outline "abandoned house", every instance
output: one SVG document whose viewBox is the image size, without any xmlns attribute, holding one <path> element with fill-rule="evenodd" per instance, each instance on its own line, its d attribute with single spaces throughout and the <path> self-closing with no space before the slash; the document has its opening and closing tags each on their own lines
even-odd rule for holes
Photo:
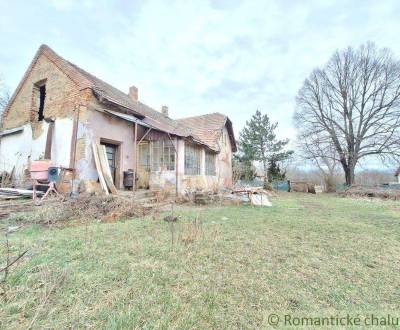
<svg viewBox="0 0 400 330">
<path fill-rule="evenodd" d="M 71 172 L 71 186 L 74 191 L 84 191 L 91 187 L 98 185 L 98 174 L 95 164 L 92 147 L 93 143 L 105 145 L 109 165 L 115 185 L 119 189 L 124 189 L 124 173 L 129 170 L 133 171 L 136 189 L 170 189 L 180 194 L 192 189 L 204 189 L 209 190 L 224 187 L 230 187 L 232 183 L 232 152 L 236 151 L 235 139 L 231 122 L 227 116 L 217 113 L 175 120 L 170 117 L 166 106 L 157 111 L 139 101 L 137 88 L 132 86 L 126 94 L 64 59 L 47 46 L 41 45 L 5 110 L 0 135 L 0 171 L 13 172 L 14 177 L 21 182 L 28 178 L 30 162 L 41 159 L 51 159 L 53 165 L 68 168 Z"/>
</svg>

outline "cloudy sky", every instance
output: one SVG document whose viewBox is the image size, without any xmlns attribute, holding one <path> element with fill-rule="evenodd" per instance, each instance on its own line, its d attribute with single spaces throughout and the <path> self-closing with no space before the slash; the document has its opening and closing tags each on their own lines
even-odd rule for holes
<svg viewBox="0 0 400 330">
<path fill-rule="evenodd" d="M 217 111 L 229 115 L 238 134 L 247 119 L 258 109 L 269 114 L 272 119 L 279 122 L 279 136 L 295 139 L 295 131 L 292 124 L 292 116 L 295 106 L 295 97 L 304 80 L 313 68 L 326 62 L 334 51 L 349 45 L 357 46 L 369 40 L 381 47 L 389 47 L 400 55 L 400 1 L 393 0 L 371 1 L 364 0 L 356 1 L 288 1 L 223 0 L 183 1 L 64 0 L 8 1 L 0 0 L 0 74 L 11 89 L 15 88 L 40 44 L 45 43 L 67 59 L 124 91 L 133 84 L 139 88 L 139 96 L 142 101 L 158 109 L 164 104 L 170 106 L 170 115 L 176 118 Z"/>
</svg>

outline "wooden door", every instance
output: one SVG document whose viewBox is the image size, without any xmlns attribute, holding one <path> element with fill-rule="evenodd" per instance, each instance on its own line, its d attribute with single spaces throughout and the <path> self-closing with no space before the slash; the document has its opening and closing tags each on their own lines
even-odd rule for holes
<svg viewBox="0 0 400 330">
<path fill-rule="evenodd" d="M 117 162 L 116 158 L 117 150 L 117 146 L 112 144 L 102 143 L 105 147 L 106 148 L 106 152 L 108 163 L 110 168 L 111 174 L 114 184 L 116 183 L 116 178 Z"/>
<path fill-rule="evenodd" d="M 138 188 L 143 189 L 148 189 L 149 187 L 150 169 L 150 144 L 148 141 L 144 141 L 139 144 L 138 170 L 137 177 L 138 180 L 137 183 Z"/>
</svg>

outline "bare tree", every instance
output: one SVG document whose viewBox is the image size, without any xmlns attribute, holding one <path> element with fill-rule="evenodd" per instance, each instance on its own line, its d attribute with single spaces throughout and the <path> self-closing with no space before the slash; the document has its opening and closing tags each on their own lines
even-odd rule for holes
<svg viewBox="0 0 400 330">
<path fill-rule="evenodd" d="M 297 107 L 294 119 L 299 132 L 299 141 L 310 144 L 318 142 L 318 152 L 320 157 L 328 157 L 340 163 L 345 174 L 346 184 L 350 185 L 354 183 L 354 176 L 355 168 L 360 159 L 372 156 L 377 156 L 384 160 L 393 159 L 400 160 L 400 63 L 388 49 L 378 49 L 373 43 L 369 43 L 356 50 L 350 47 L 342 51 L 337 51 L 322 69 L 315 69 L 304 83 L 297 96 Z M 336 149 L 333 156 L 328 153 L 332 145 Z"/>
<path fill-rule="evenodd" d="M 9 89 L 5 86 L 4 82 L 0 79 L 0 125 L 1 127 L 2 120 L 2 116 L 5 109 L 9 101 L 11 96 L 10 95 Z"/>
</svg>

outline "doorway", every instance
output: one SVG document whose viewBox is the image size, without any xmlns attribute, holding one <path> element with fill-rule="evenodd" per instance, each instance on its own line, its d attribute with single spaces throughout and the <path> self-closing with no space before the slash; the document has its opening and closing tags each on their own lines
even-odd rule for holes
<svg viewBox="0 0 400 330">
<path fill-rule="evenodd" d="M 116 186 L 118 186 L 117 183 L 118 176 L 117 173 L 118 166 L 117 155 L 118 145 L 116 145 L 108 143 L 101 142 L 101 144 L 105 146 L 106 152 L 106 154 L 110 170 L 113 181 Z"/>
<path fill-rule="evenodd" d="M 149 187 L 150 171 L 150 145 L 149 141 L 142 141 L 139 145 L 138 169 L 137 178 L 137 184 L 138 188 L 143 189 L 148 189 Z"/>
</svg>

